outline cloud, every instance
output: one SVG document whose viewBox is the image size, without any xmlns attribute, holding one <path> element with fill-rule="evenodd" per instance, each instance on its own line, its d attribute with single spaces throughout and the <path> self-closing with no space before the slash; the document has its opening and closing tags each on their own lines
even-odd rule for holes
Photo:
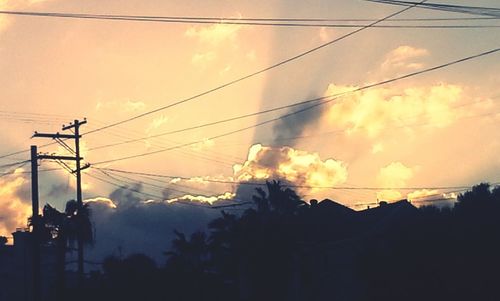
<svg viewBox="0 0 500 301">
<path fill-rule="evenodd" d="M 331 40 L 333 36 L 333 31 L 331 28 L 321 27 L 319 30 L 318 36 L 322 42 L 326 42 Z"/>
<path fill-rule="evenodd" d="M 227 50 L 235 50 L 239 48 L 238 37 L 239 32 L 242 27 L 241 25 L 227 24 L 222 23 L 204 26 L 199 25 L 191 27 L 184 32 L 185 36 L 191 39 L 195 39 L 198 43 L 198 48 L 191 57 L 191 64 L 192 64 L 202 71 L 210 65 L 216 62 L 219 57 L 223 57 L 228 60 L 228 54 Z M 230 70 L 222 69 L 220 75 Z M 226 60 L 226 68 L 228 67 Z"/>
<path fill-rule="evenodd" d="M 277 121 L 273 127 L 274 141 L 273 145 L 282 145 L 282 140 L 291 137 L 295 137 L 301 135 L 306 129 L 310 128 L 319 123 L 322 116 L 327 107 L 323 106 L 317 106 L 311 109 L 305 110 L 297 114 L 290 115 Z M 308 103 L 303 105 L 291 108 L 286 114 L 287 114 L 302 110 L 312 105 Z M 298 140 L 288 140 L 287 143 L 294 143 L 298 142 Z M 316 98 L 315 96 L 310 98 Z"/>
<path fill-rule="evenodd" d="M 370 137 L 376 137 L 385 129 L 389 127 L 402 127 L 419 123 L 426 123 L 433 127 L 444 127 L 450 125 L 456 120 L 457 112 L 453 109 L 452 104 L 459 102 L 463 94 L 463 88 L 459 86 L 450 84 L 439 84 L 426 87 L 417 87 L 394 90 L 390 88 L 376 88 L 350 94 L 338 100 L 335 104 L 331 105 L 327 113 L 330 123 L 349 131 L 363 131 Z M 357 87 L 341 86 L 330 84 L 325 95 L 332 95 L 355 89 Z"/>
<path fill-rule="evenodd" d="M 144 111 L 146 107 L 147 107 L 145 103 L 141 101 L 136 101 L 128 100 L 126 101 L 110 101 L 104 102 L 98 101 L 95 107 L 96 111 L 108 110 L 112 110 L 114 112 L 119 111 L 123 113 L 133 113 L 137 112 Z"/>
<path fill-rule="evenodd" d="M 417 60 L 430 55 L 429 50 L 422 48 L 416 48 L 408 45 L 404 45 L 396 48 L 389 52 L 386 56 L 384 61 L 381 65 L 382 72 L 386 73 L 390 71 L 401 71 L 416 70 L 421 68 L 425 65 Z"/>
<path fill-rule="evenodd" d="M 384 148 L 384 145 L 381 143 L 377 143 L 372 146 L 372 154 L 375 154 L 383 152 Z"/>
<path fill-rule="evenodd" d="M 344 183 L 347 179 L 348 172 L 345 163 L 332 159 L 322 160 L 318 153 L 312 153 L 287 147 L 267 147 L 260 144 L 255 144 L 249 150 L 246 162 L 234 166 L 234 177 L 239 181 L 267 180 L 268 179 L 280 179 L 296 185 L 315 186 L 333 186 Z M 318 189 L 299 188 L 298 193 L 306 193 L 318 191 Z"/>
<path fill-rule="evenodd" d="M 202 141 L 191 146 L 190 148 L 196 151 L 200 151 L 212 148 L 215 146 L 215 141 L 211 139 L 205 138 Z"/>
<path fill-rule="evenodd" d="M 408 194 L 407 197 L 408 200 L 413 201 L 413 203 L 419 206 L 430 205 L 441 207 L 444 206 L 451 206 L 455 202 L 457 198 L 457 194 L 452 192 L 453 193 L 440 193 L 436 190 L 423 189 L 421 190 L 417 190 Z"/>
<path fill-rule="evenodd" d="M 145 132 L 148 133 L 148 134 L 164 125 L 170 120 L 168 116 L 162 115 L 158 117 L 153 119 L 149 124 L 146 129 Z"/>
<path fill-rule="evenodd" d="M 217 46 L 224 43 L 230 42 L 234 43 L 238 35 L 238 33 L 242 26 L 238 25 L 228 24 L 221 23 L 207 26 L 198 26 L 189 28 L 185 33 L 186 36 L 190 38 L 196 38 L 199 43 L 203 43 L 208 44 L 212 46 Z"/>
<path fill-rule="evenodd" d="M 438 190 L 430 189 L 423 189 L 419 190 L 416 190 L 407 194 L 407 199 L 411 200 L 418 199 L 424 199 L 430 196 L 435 196 L 438 194 Z"/>
<path fill-rule="evenodd" d="M 93 206 L 102 206 L 113 209 L 116 209 L 117 207 L 116 205 L 111 199 L 103 197 L 97 197 L 95 198 L 84 200 L 84 203 Z"/>
<path fill-rule="evenodd" d="M 133 112 L 142 111 L 146 108 L 146 104 L 144 102 L 138 101 L 132 101 L 128 100 L 123 104 L 123 108 L 125 111 L 126 112 Z"/>
<path fill-rule="evenodd" d="M 251 49 L 253 50 L 248 51 L 245 56 L 248 60 L 253 61 L 254 61 L 258 58 L 257 57 L 255 49 Z"/>
<path fill-rule="evenodd" d="M 186 202 L 205 203 L 212 204 L 226 200 L 230 200 L 234 199 L 235 195 L 234 193 L 228 192 L 222 193 L 224 194 L 213 196 L 204 196 L 200 195 L 196 196 L 190 195 L 186 195 L 174 198 L 168 199 L 164 202 L 170 203 L 179 202 Z"/>
<path fill-rule="evenodd" d="M 208 222 L 219 215 L 219 210 L 207 208 L 202 204 L 228 204 L 233 202 L 250 200 L 255 191 L 253 185 L 238 185 L 213 183 L 206 180 L 250 181 L 260 182 L 269 179 L 280 179 L 286 183 L 298 185 L 333 186 L 345 182 L 347 178 L 347 168 L 343 162 L 330 159 L 322 160 L 318 154 L 286 147 L 267 147 L 257 144 L 250 147 L 247 160 L 243 163 L 234 167 L 234 174 L 230 177 L 195 177 L 188 179 L 174 179 L 165 185 L 178 185 L 184 189 L 192 190 L 211 185 L 219 191 L 230 187 L 230 191 L 202 195 L 190 194 L 182 194 L 162 200 L 151 200 L 124 187 L 116 189 L 107 198 L 101 197 L 85 200 L 91 207 L 96 233 L 97 242 L 94 249 L 89 250 L 89 257 L 96 260 L 113 253 L 124 252 L 128 254 L 136 252 L 143 252 L 153 257 L 160 262 L 164 259 L 162 253 L 168 249 L 173 235 L 173 229 L 188 233 L 204 228 Z M 139 191 L 143 189 L 142 184 L 137 184 L 130 189 Z M 317 190 L 304 188 L 298 192 L 309 193 Z M 180 183 L 187 185 L 182 187 Z"/>
<path fill-rule="evenodd" d="M 378 174 L 377 179 L 380 185 L 387 187 L 404 187 L 408 181 L 413 177 L 414 173 L 413 169 L 404 165 L 403 163 L 399 162 L 393 162 L 388 165 L 380 169 Z"/>
<path fill-rule="evenodd" d="M 102 197 L 86 200 L 90 206 L 93 224 L 96 232 L 96 243 L 94 247 L 87 250 L 89 260 L 101 261 L 105 256 L 113 254 L 117 255 L 121 253 L 125 255 L 140 252 L 152 256 L 159 264 L 165 260 L 163 253 L 169 249 L 171 241 L 174 237 L 173 229 L 189 234 L 198 230 L 204 229 L 209 221 L 219 216 L 220 212 L 218 210 L 186 205 L 176 202 L 171 203 L 163 202 L 153 202 L 123 188 L 119 188 L 112 192 L 108 198 Z"/>
<path fill-rule="evenodd" d="M 46 2 L 53 1 L 51 0 L 0 0 L 0 10 L 15 10 L 24 8 L 39 4 Z M 8 16 L 4 15 L 0 15 L 0 33 L 1 33 L 6 30 L 9 26 L 11 22 L 11 18 Z"/>
<path fill-rule="evenodd" d="M 206 67 L 209 63 L 214 61 L 216 59 L 217 55 L 214 51 L 207 51 L 209 52 L 200 53 L 196 53 L 192 56 L 191 61 L 192 64 L 195 65 L 202 67 Z"/>
<path fill-rule="evenodd" d="M 385 187 L 391 188 L 400 187 L 405 187 L 407 183 L 414 175 L 414 169 L 406 166 L 400 162 L 393 162 L 388 165 L 380 169 L 377 177 L 377 181 L 380 186 Z M 377 198 L 384 200 L 396 200 L 402 198 L 402 194 L 398 191 L 394 189 L 388 189 L 377 192 Z"/>
<path fill-rule="evenodd" d="M 5 236 L 9 236 L 17 227 L 26 227 L 28 217 L 31 216 L 31 206 L 28 199 L 23 199 L 19 196 L 25 194 L 20 192 L 28 181 L 18 174 L 14 174 L 0 179 L 0 235 Z"/>
</svg>

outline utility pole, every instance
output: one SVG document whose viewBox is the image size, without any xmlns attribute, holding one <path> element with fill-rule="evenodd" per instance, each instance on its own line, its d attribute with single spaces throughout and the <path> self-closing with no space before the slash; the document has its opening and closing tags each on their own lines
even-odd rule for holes
<svg viewBox="0 0 500 301">
<path fill-rule="evenodd" d="M 79 127 L 87 123 L 86 118 L 82 121 L 76 120 L 68 125 L 62 127 L 62 131 L 74 129 L 74 134 L 61 134 L 58 132 L 54 134 L 48 133 L 41 133 L 35 132 L 33 137 L 52 138 L 62 145 L 68 150 L 74 154 L 74 156 L 37 155 L 38 159 L 48 159 L 60 161 L 67 161 L 65 160 L 75 161 L 77 167 L 71 172 L 76 174 L 76 178 L 77 212 L 80 213 L 83 207 L 81 179 L 81 171 L 91 166 L 89 164 L 81 167 L 81 160 L 83 159 L 80 155 L 80 139 L 81 137 Z M 77 260 L 78 266 L 78 277 L 80 286 L 83 286 L 84 274 L 84 256 L 83 243 L 84 243 L 81 231 L 78 229 L 77 237 L 78 249 L 78 256 Z M 73 139 L 75 143 L 75 149 L 74 151 L 63 141 L 68 139 Z"/>
<path fill-rule="evenodd" d="M 40 231 L 39 204 L 38 181 L 38 161 L 37 146 L 32 145 L 30 150 L 31 152 L 31 185 L 32 207 L 32 219 L 31 221 L 33 229 L 32 231 L 33 261 L 32 269 L 33 275 L 33 301 L 41 301 L 41 267 L 40 244 Z"/>
<path fill-rule="evenodd" d="M 75 171 L 76 175 L 76 188 L 77 200 L 78 212 L 81 212 L 83 205 L 82 193 L 81 182 L 81 166 L 80 147 L 79 138 L 81 137 L 79 133 L 79 129 L 80 125 L 86 124 L 86 120 L 81 122 L 78 120 L 74 120 L 73 124 L 67 126 L 63 126 L 62 130 L 69 130 L 74 128 L 75 142 L 75 147 L 76 169 Z M 80 230 L 77 238 L 78 250 L 78 267 L 79 283 L 82 284 L 83 283 L 84 269 L 84 259 L 83 238 Z"/>
</svg>

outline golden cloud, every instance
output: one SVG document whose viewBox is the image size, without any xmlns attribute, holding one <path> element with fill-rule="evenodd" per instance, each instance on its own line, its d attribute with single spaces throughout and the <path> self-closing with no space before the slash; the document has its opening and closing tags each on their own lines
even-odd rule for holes
<svg viewBox="0 0 500 301">
<path fill-rule="evenodd" d="M 429 196 L 434 196 L 438 194 L 438 191 L 433 189 L 420 189 L 422 190 L 418 190 L 408 193 L 407 195 L 407 199 L 412 200 L 416 199 L 420 199 L 425 198 Z"/>
<path fill-rule="evenodd" d="M 427 49 L 411 47 L 413 46 L 404 45 L 398 47 L 387 54 L 385 59 L 380 68 L 384 71 L 397 69 L 402 70 L 415 70 L 423 67 L 423 63 L 416 62 L 413 60 L 420 58 L 425 57 L 429 55 L 429 51 Z"/>
<path fill-rule="evenodd" d="M 318 153 L 312 153 L 287 147 L 267 147 L 260 144 L 255 144 L 249 149 L 247 161 L 242 164 L 233 165 L 234 177 L 239 181 L 245 181 L 275 179 L 282 179 L 287 181 L 296 185 L 311 186 L 333 186 L 344 183 L 347 179 L 347 167 L 343 162 L 332 159 L 322 160 Z M 298 190 L 302 192 L 306 191 L 313 192 L 320 189 L 310 189 L 304 188 Z"/>
<path fill-rule="evenodd" d="M 212 148 L 215 146 L 215 141 L 211 139 L 205 138 L 203 140 L 191 146 L 191 150 L 192 149 L 196 151 L 200 151 Z"/>
<path fill-rule="evenodd" d="M 230 192 L 226 192 L 224 193 L 219 195 L 213 196 L 205 196 L 199 195 L 195 196 L 191 195 L 186 195 L 166 200 L 165 202 L 169 203 L 180 202 L 195 202 L 212 204 L 219 201 L 226 200 L 232 200 L 235 196 L 235 194 Z"/>
<path fill-rule="evenodd" d="M 459 101 L 463 93 L 463 89 L 459 86 L 448 84 L 440 84 L 428 87 L 417 87 L 404 89 L 398 93 L 388 88 L 377 88 L 351 94 L 343 98 L 329 108 L 327 115 L 330 123 L 348 131 L 362 131 L 367 133 L 369 137 L 375 137 L 385 129 L 389 127 L 401 127 L 424 122 L 434 127 L 446 127 L 456 120 L 457 114 L 451 105 Z M 355 89 L 357 87 L 341 86 L 330 84 L 325 95 L 331 95 Z"/>
<path fill-rule="evenodd" d="M 146 129 L 145 132 L 149 134 L 153 131 L 161 127 L 167 123 L 170 120 L 168 116 L 162 115 L 158 117 L 153 119 L 149 124 Z"/>
<path fill-rule="evenodd" d="M 414 170 L 400 162 L 393 162 L 388 165 L 380 169 L 377 177 L 377 181 L 381 186 L 389 188 L 394 188 L 405 187 L 407 183 L 414 175 Z M 397 200 L 402 198 L 402 194 L 398 190 L 394 189 L 388 189 L 377 192 L 377 198 L 381 200 L 387 200 L 392 201 Z"/>
<path fill-rule="evenodd" d="M 191 63 L 202 67 L 206 67 L 208 63 L 209 63 L 215 60 L 217 56 L 215 52 L 213 51 L 207 51 L 209 52 L 201 53 L 195 53 L 191 59 Z"/>
<path fill-rule="evenodd" d="M 116 205 L 111 199 L 103 197 L 97 197 L 95 198 L 84 200 L 85 205 L 86 204 L 91 204 L 89 205 L 96 204 L 100 204 L 105 206 L 109 208 L 116 209 L 117 207 Z"/>
<path fill-rule="evenodd" d="M 52 0 L 0 0 L 0 10 L 6 10 L 19 9 L 31 6 L 37 4 L 50 1 Z M 0 15 L 0 33 L 7 29 L 10 24 L 10 19 L 8 16 L 4 15 Z"/>
<path fill-rule="evenodd" d="M 186 36 L 192 38 L 197 38 L 200 43 L 207 43 L 213 46 L 216 46 L 224 42 L 230 41 L 234 42 L 241 27 L 240 25 L 228 24 L 221 23 L 208 26 L 202 26 L 192 27 L 188 29 L 185 33 Z"/>
<path fill-rule="evenodd" d="M 117 101 L 108 101 L 104 102 L 98 101 L 95 107 L 96 111 L 107 110 L 111 110 L 116 113 L 117 109 L 123 113 L 132 113 L 142 111 L 146 108 L 146 104 L 145 103 L 141 101 L 136 101 L 128 100 L 123 102 Z"/>
<path fill-rule="evenodd" d="M 31 207 L 28 200 L 22 200 L 17 194 L 17 192 L 26 181 L 23 177 L 18 174 L 14 174 L 12 175 L 0 180 L 0 235 L 5 236 L 9 236 L 18 227 L 26 227 L 28 217 L 31 216 Z"/>
</svg>

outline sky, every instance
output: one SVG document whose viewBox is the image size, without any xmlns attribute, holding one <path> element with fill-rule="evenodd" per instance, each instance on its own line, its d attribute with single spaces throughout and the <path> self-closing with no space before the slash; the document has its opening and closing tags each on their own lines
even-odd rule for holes
<svg viewBox="0 0 500 301">
<path fill-rule="evenodd" d="M 138 238 L 152 232 L 151 241 L 174 228 L 194 230 L 218 213 L 211 210 L 176 204 L 176 200 L 216 203 L 249 199 L 254 188 L 216 182 L 261 181 L 280 178 L 290 184 L 304 186 L 296 190 L 305 200 L 329 198 L 350 206 L 364 208 L 366 203 L 441 194 L 451 190 L 433 189 L 439 187 L 470 186 L 478 182 L 500 182 L 499 96 L 500 92 L 499 54 L 495 54 L 404 80 L 347 95 L 318 108 L 275 122 L 216 139 L 212 137 L 287 114 L 287 109 L 213 126 L 111 147 L 95 149 L 101 146 L 176 130 L 347 91 L 499 47 L 499 28 L 448 29 L 370 28 L 295 61 L 193 100 L 102 131 L 82 136 L 82 150 L 85 162 L 94 163 L 150 152 L 177 145 L 200 141 L 187 147 L 95 166 L 169 176 L 173 178 L 156 178 L 125 174 L 105 174 L 95 168 L 87 169 L 83 176 L 84 198 L 93 205 L 97 228 L 109 242 L 107 252 L 125 244 L 131 249 L 140 244 L 119 237 L 117 229 L 136 229 Z M 322 28 L 266 27 L 220 24 L 183 24 L 50 18 L 0 15 L 0 156 L 50 142 L 39 138 L 30 139 L 34 131 L 55 133 L 71 120 L 87 118 L 88 123 L 81 128 L 84 133 L 161 107 L 203 92 L 271 65 L 355 30 L 351 28 Z M 223 18 L 382 18 L 402 8 L 363 1 L 194 1 L 0 0 L 0 10 L 137 15 L 218 17 Z M 29 164 L 17 169 L 16 173 L 0 177 L 0 235 L 8 235 L 17 227 L 23 227 L 30 212 Z M 66 201 L 74 197 L 74 178 L 64 170 L 40 173 L 40 204 L 49 203 L 62 210 Z M 465 15 L 414 8 L 397 17 L 406 18 L 461 17 Z M 29 159 L 27 152 L 0 160 L 1 165 Z M 500 25 L 499 20 L 450 22 L 445 24 L 481 24 Z M 140 194 L 97 180 L 95 176 L 146 193 Z M 474 1 L 477 6 L 499 6 L 496 0 Z M 65 153 L 61 147 L 50 146 L 39 151 Z M 42 161 L 40 169 L 59 167 L 53 163 Z M 468 5 L 469 1 L 442 0 L 447 3 Z M 338 189 L 343 187 L 375 187 L 381 189 Z M 14 166 L 0 169 L 5 173 L 16 170 Z M 143 218 L 132 223 L 131 215 Z M 382 189 L 407 187 L 423 189 Z"/>
</svg>

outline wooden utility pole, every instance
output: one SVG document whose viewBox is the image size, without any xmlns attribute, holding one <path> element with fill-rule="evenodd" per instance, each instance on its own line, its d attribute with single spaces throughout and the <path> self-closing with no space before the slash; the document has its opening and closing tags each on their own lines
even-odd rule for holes
<svg viewBox="0 0 500 301">
<path fill-rule="evenodd" d="M 78 120 L 74 120 L 73 124 L 67 126 L 63 126 L 62 130 L 69 130 L 74 128 L 75 140 L 75 147 L 76 169 L 74 172 L 76 173 L 76 188 L 77 200 L 78 212 L 80 213 L 83 207 L 82 191 L 81 184 L 81 166 L 80 147 L 79 138 L 81 137 L 79 133 L 79 127 L 87 122 L 85 120 L 81 122 Z M 78 231 L 79 234 L 77 238 L 78 250 L 78 267 L 79 283 L 82 284 L 84 275 L 84 259 L 83 238 L 80 231 Z"/>
<path fill-rule="evenodd" d="M 31 219 L 32 227 L 32 242 L 33 248 L 32 252 L 33 258 L 32 270 L 33 274 L 33 301 L 40 301 L 42 296 L 41 295 L 41 266 L 40 243 L 40 231 L 39 204 L 38 181 L 38 161 L 37 146 L 32 145 L 30 150 L 31 152 L 31 185 L 32 207 L 32 221 Z"/>
<path fill-rule="evenodd" d="M 86 124 L 86 120 L 81 121 L 77 120 L 73 120 L 75 121 L 66 126 L 63 125 L 62 130 L 69 130 L 74 129 L 74 134 L 61 134 L 58 132 L 54 134 L 34 132 L 36 133 L 32 137 L 50 138 L 55 139 L 71 152 L 75 154 L 72 156 L 39 155 L 38 156 L 39 159 L 48 159 L 62 161 L 70 160 L 76 162 L 76 168 L 71 172 L 76 174 L 76 189 L 78 213 L 82 212 L 83 205 L 81 179 L 81 171 L 91 166 L 89 165 L 81 166 L 81 160 L 83 159 L 80 155 L 80 126 Z M 78 256 L 77 260 L 78 266 L 78 274 L 79 284 L 82 285 L 84 278 L 84 259 L 83 238 L 80 229 L 78 229 L 77 237 L 78 249 Z M 62 139 L 66 140 L 69 139 L 73 139 L 75 143 L 75 150 L 73 151 Z"/>
</svg>

